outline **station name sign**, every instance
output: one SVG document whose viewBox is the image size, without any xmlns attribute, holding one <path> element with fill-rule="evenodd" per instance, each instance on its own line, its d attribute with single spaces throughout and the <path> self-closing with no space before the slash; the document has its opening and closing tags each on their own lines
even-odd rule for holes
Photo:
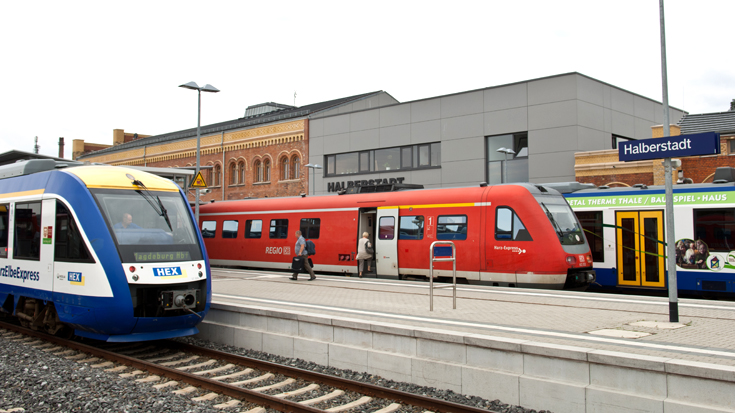
<svg viewBox="0 0 735 413">
<path fill-rule="evenodd" d="M 353 187 L 362 186 L 370 186 L 386 184 L 397 184 L 403 183 L 406 177 L 400 177 L 396 178 L 376 179 L 365 180 L 347 181 L 346 186 L 344 181 L 340 182 L 327 182 L 327 192 L 336 192 L 342 189 Z"/>
<path fill-rule="evenodd" d="M 720 153 L 720 134 L 713 132 L 673 136 L 662 138 L 649 139 L 623 142 L 618 143 L 619 155 L 619 161 L 633 161 L 703 155 L 712 155 Z"/>
</svg>

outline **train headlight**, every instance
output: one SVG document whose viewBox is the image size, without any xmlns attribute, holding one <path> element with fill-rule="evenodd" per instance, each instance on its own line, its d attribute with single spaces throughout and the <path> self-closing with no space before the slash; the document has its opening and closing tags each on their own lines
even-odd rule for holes
<svg viewBox="0 0 735 413">
<path fill-rule="evenodd" d="M 201 263 L 197 263 L 197 268 L 200 269 L 202 268 L 202 264 Z"/>
<path fill-rule="evenodd" d="M 567 256 L 566 261 L 569 265 L 573 265 L 576 264 L 577 261 L 575 256 Z"/>
<path fill-rule="evenodd" d="M 129 270 L 131 273 L 135 272 L 136 269 L 135 266 L 131 266 L 130 265 Z"/>
<path fill-rule="evenodd" d="M 132 276 L 133 281 L 137 281 L 139 280 L 139 276 L 136 274 Z"/>
</svg>

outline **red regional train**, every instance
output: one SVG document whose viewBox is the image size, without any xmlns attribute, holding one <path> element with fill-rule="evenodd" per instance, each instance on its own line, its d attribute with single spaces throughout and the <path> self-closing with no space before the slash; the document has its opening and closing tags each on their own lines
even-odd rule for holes
<svg viewBox="0 0 735 413">
<path fill-rule="evenodd" d="M 590 250 L 577 218 L 562 195 L 554 189 L 532 184 L 504 184 L 476 187 L 415 190 L 301 197 L 271 198 L 215 202 L 200 207 L 200 227 L 212 265 L 289 270 L 294 255 L 295 231 L 299 230 L 316 244 L 316 253 L 312 258 L 316 272 L 357 274 L 357 245 L 364 232 L 368 233 L 375 249 L 372 273 L 380 278 L 429 278 L 431 245 L 435 241 L 452 241 L 456 249 L 456 277 L 470 283 L 516 287 L 584 290 L 595 278 Z M 433 277 L 452 277 L 452 262 L 434 262 Z M 451 255 L 451 247 L 436 248 L 434 256 Z"/>
</svg>

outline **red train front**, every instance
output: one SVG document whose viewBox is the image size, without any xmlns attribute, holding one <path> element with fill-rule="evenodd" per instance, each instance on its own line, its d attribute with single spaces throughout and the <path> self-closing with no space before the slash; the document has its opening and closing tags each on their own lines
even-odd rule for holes
<svg viewBox="0 0 735 413">
<path fill-rule="evenodd" d="M 435 241 L 450 241 L 455 244 L 457 277 L 471 282 L 492 285 L 555 289 L 584 289 L 595 279 L 590 251 L 580 225 L 565 199 L 557 192 L 542 185 L 522 184 L 506 184 L 493 186 L 418 190 L 361 194 L 279 198 L 216 202 L 200 207 L 200 225 L 212 265 L 283 269 L 289 269 L 294 255 L 295 231 L 299 230 L 316 244 L 316 253 L 312 258 L 316 272 L 351 274 L 357 273 L 357 243 L 366 231 L 376 250 L 370 272 L 379 277 L 428 277 L 430 269 L 430 246 Z M 452 277 L 451 262 L 434 263 L 434 277 Z"/>
</svg>

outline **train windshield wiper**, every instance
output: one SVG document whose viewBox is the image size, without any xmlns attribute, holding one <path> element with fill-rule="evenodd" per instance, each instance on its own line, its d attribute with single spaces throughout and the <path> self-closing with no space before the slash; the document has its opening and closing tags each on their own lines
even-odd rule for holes
<svg viewBox="0 0 735 413">
<path fill-rule="evenodd" d="M 542 201 L 541 204 L 542 208 L 543 207 L 546 212 L 546 214 L 549 219 L 554 227 L 555 231 L 556 231 L 560 241 L 563 240 L 563 232 L 553 216 L 553 215 Z"/>
<path fill-rule="evenodd" d="M 165 220 L 170 229 L 173 231 L 167 212 L 160 199 L 160 197 L 154 197 L 147 188 L 141 181 L 137 180 L 133 180 L 133 184 L 143 189 L 136 189 L 136 192 L 140 194 L 151 206 L 158 215 L 164 217 Z"/>
</svg>

